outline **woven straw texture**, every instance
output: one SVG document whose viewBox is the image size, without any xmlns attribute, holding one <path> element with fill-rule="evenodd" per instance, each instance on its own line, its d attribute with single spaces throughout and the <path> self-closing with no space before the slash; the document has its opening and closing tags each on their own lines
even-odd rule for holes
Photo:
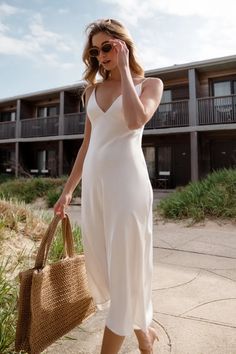
<svg viewBox="0 0 236 354">
<path fill-rule="evenodd" d="M 85 266 L 84 255 L 75 255 L 71 227 L 68 215 L 62 221 L 62 226 L 64 245 L 64 258 L 56 263 L 45 265 L 52 240 L 56 230 L 57 225 L 60 220 L 59 216 L 55 215 L 46 232 L 41 242 L 37 255 L 34 268 L 19 273 L 20 287 L 18 306 L 18 314 L 15 343 L 15 351 L 23 350 L 29 353 L 35 354 L 40 353 L 51 344 L 88 318 L 95 312 L 95 306 L 89 291 Z"/>
</svg>

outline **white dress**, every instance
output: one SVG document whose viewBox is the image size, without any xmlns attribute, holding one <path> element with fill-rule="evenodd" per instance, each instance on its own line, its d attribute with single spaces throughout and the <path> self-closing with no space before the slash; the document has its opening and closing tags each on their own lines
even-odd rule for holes
<svg viewBox="0 0 236 354">
<path fill-rule="evenodd" d="M 153 261 L 152 238 L 153 229 L 152 216 L 153 191 L 150 181 L 141 143 L 144 126 L 135 130 L 130 130 L 124 118 L 122 106 L 122 94 L 116 99 L 105 113 L 98 105 L 94 88 L 88 101 L 87 108 L 87 114 L 91 122 L 92 128 L 89 146 L 83 165 L 82 176 L 81 209 L 81 228 L 89 287 L 99 310 L 109 306 L 109 312 L 106 322 L 106 326 L 115 333 L 123 336 L 130 335 L 135 327 L 146 331 L 152 320 L 153 313 L 152 302 L 152 281 Z M 136 91 L 140 97 L 142 87 L 142 83 L 135 86 Z"/>
</svg>

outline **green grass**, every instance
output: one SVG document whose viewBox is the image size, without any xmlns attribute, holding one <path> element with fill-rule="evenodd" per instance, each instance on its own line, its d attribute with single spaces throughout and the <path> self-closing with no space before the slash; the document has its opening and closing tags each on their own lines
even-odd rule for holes
<svg viewBox="0 0 236 354">
<path fill-rule="evenodd" d="M 41 177 L 29 178 L 17 178 L 6 180 L 3 177 L 2 183 L 0 183 L 0 198 L 9 200 L 10 199 L 18 201 L 23 201 L 26 203 L 31 203 L 35 201 L 39 197 L 44 198 L 47 202 L 47 207 L 53 207 L 53 206 L 61 194 L 63 190 L 65 184 L 68 177 L 65 176 L 60 178 L 45 178 Z M 75 190 L 73 194 L 74 197 L 81 195 L 81 188 L 80 183 Z"/>
<path fill-rule="evenodd" d="M 168 219 L 176 219 L 174 220 L 189 218 L 196 222 L 203 220 L 206 218 L 236 218 L 236 169 L 222 169 L 209 174 L 206 178 L 200 181 L 191 183 L 185 187 L 177 190 L 169 197 L 161 201 L 158 208 L 162 216 Z"/>
<path fill-rule="evenodd" d="M 0 353 L 9 353 L 14 352 L 11 350 L 15 335 L 15 330 L 17 314 L 16 315 L 17 292 L 18 290 L 16 282 L 7 279 L 6 272 L 6 267 L 9 261 L 10 263 L 10 257 L 7 261 L 1 262 L 0 267 Z"/>
</svg>

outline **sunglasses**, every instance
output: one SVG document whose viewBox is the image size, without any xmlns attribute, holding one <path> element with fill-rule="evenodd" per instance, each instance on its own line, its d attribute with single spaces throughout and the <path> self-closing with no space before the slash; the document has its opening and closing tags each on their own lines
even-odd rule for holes
<svg viewBox="0 0 236 354">
<path fill-rule="evenodd" d="M 101 50 L 103 53 L 107 53 L 111 51 L 113 47 L 113 45 L 109 43 L 106 43 L 102 45 L 100 49 L 98 48 L 93 47 L 89 49 L 89 56 L 91 57 L 95 57 L 99 56 Z"/>
</svg>

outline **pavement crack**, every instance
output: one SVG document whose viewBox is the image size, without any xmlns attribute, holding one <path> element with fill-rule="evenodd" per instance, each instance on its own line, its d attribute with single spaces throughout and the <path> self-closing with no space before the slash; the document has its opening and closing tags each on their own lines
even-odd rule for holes
<svg viewBox="0 0 236 354">
<path fill-rule="evenodd" d="M 216 275 L 222 278 L 227 279 L 233 282 L 236 282 L 236 280 L 232 279 L 229 277 L 225 276 L 221 274 L 219 274 L 211 270 L 207 269 L 205 269 L 205 271 Z"/>
<path fill-rule="evenodd" d="M 181 319 L 188 320 L 192 321 L 203 322 L 211 324 L 222 327 L 222 326 L 224 327 L 236 329 L 236 325 L 232 325 L 224 323 L 217 322 L 205 319 L 206 318 L 202 318 L 190 316 L 185 316 L 177 315 L 161 312 L 155 312 L 158 317 L 158 314 L 166 316 L 168 316 Z"/>
<path fill-rule="evenodd" d="M 182 249 L 174 248 L 170 248 L 157 246 L 153 246 L 154 249 L 159 249 L 175 251 L 179 252 L 192 253 L 200 255 L 204 255 L 208 256 L 224 258 L 229 259 L 236 259 L 236 257 L 227 256 L 215 254 L 208 253 L 195 251 L 186 250 Z"/>
<path fill-rule="evenodd" d="M 176 288 L 182 286 L 184 286 L 194 281 L 198 277 L 202 270 L 200 269 L 196 275 L 191 279 L 190 280 L 177 285 L 175 285 L 163 288 L 153 289 L 153 292 L 156 291 L 169 289 Z"/>
<path fill-rule="evenodd" d="M 168 339 L 168 343 L 167 343 L 171 354 L 172 350 L 172 343 L 171 338 L 166 327 L 159 322 L 158 320 L 154 319 L 153 318 L 153 322 L 154 322 L 160 326 L 162 328 L 166 335 Z"/>
<path fill-rule="evenodd" d="M 197 305 L 190 309 L 189 309 L 181 314 L 180 313 L 180 317 L 181 317 L 194 310 L 197 308 L 198 308 L 211 303 L 223 301 L 228 300 L 236 300 L 236 298 L 223 298 L 219 299 L 216 299 L 205 302 Z"/>
</svg>

